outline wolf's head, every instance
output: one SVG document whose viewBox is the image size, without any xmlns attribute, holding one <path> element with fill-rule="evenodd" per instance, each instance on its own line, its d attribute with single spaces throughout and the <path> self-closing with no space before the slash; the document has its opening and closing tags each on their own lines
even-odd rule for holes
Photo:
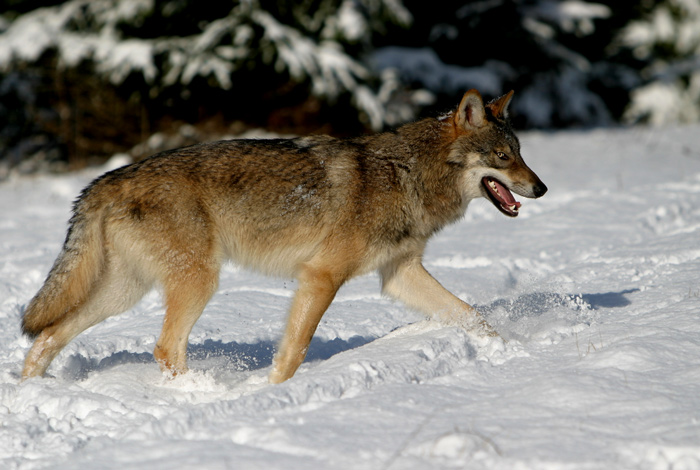
<svg viewBox="0 0 700 470">
<path fill-rule="evenodd" d="M 469 200 L 479 197 L 486 197 L 504 214 L 511 217 L 518 216 L 520 204 L 513 196 L 512 192 L 527 198 L 538 198 L 546 193 L 547 188 L 534 172 L 525 164 L 520 153 L 520 143 L 509 122 L 508 115 L 508 107 L 513 95 L 513 91 L 485 105 L 477 90 L 470 90 L 464 95 L 457 110 L 450 115 L 454 139 L 448 161 L 464 168 L 463 191 L 465 198 Z"/>
</svg>

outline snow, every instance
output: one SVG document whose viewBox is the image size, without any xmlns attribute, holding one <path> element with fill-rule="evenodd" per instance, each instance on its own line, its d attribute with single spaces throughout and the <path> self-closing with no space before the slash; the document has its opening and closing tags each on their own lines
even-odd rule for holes
<svg viewBox="0 0 700 470">
<path fill-rule="evenodd" d="M 496 95 L 502 91 L 502 76 L 510 74 L 511 70 L 507 64 L 494 61 L 488 63 L 481 67 L 465 67 L 446 64 L 442 62 L 433 49 L 427 48 L 411 48 L 395 46 L 388 46 L 376 50 L 372 55 L 372 62 L 377 70 L 396 69 L 407 82 L 416 82 L 432 91 L 453 93 L 457 90 L 462 90 L 470 88 L 477 88 L 485 94 Z"/>
<path fill-rule="evenodd" d="M 102 38 L 96 42 L 97 46 L 95 52 L 97 63 L 97 70 L 108 76 L 113 83 L 120 84 L 135 70 L 140 70 L 147 82 L 152 83 L 157 75 L 157 69 L 153 61 L 153 45 L 147 42 L 138 40 L 130 40 L 118 41 L 114 38 Z"/>
<path fill-rule="evenodd" d="M 371 32 L 366 20 L 358 10 L 354 1 L 344 0 L 340 7 L 337 16 L 337 27 L 349 41 L 359 41 L 366 35 L 370 34 Z"/>
<path fill-rule="evenodd" d="M 190 373 L 170 380 L 161 374 L 151 355 L 163 316 L 158 293 L 149 293 L 136 308 L 102 323 L 76 338 L 54 361 L 47 376 L 18 383 L 22 362 L 30 343 L 19 331 L 21 311 L 40 286 L 62 243 L 72 200 L 99 170 L 61 176 L 16 177 L 0 184 L 0 469 L 75 468 L 407 469 L 479 468 L 488 469 L 700 469 L 700 150 L 700 132 L 698 126 L 523 134 L 522 145 L 525 159 L 551 189 L 541 200 L 524 200 L 518 219 L 506 219 L 485 200 L 473 203 L 463 221 L 443 231 L 430 243 L 424 264 L 450 290 L 478 307 L 509 343 L 474 338 L 458 328 L 427 320 L 380 296 L 377 276 L 359 277 L 341 289 L 312 342 L 308 359 L 291 381 L 272 386 L 265 381 L 295 285 L 292 280 L 268 278 L 227 265 L 222 272 L 220 289 L 189 336 Z"/>
<path fill-rule="evenodd" d="M 639 73 L 646 83 L 631 90 L 630 102 L 622 118 L 627 122 L 638 122 L 642 121 L 654 124 L 674 122 L 696 123 L 700 114 L 700 31 L 700 3 L 696 0 L 670 0 L 666 2 L 657 2 L 652 11 L 643 18 L 632 21 L 621 30 L 616 41 L 611 46 L 613 50 L 622 46 L 630 50 L 634 57 L 648 63 Z"/>
<path fill-rule="evenodd" d="M 575 32 L 580 35 L 585 35 L 593 33 L 595 29 L 593 19 L 608 18 L 612 13 L 609 7 L 601 4 L 573 0 L 561 1 L 544 0 L 528 8 L 525 8 L 525 13 L 528 18 L 535 21 L 534 18 L 545 20 L 557 24 L 566 32 Z"/>
<path fill-rule="evenodd" d="M 697 121 L 700 117 L 700 109 L 694 103 L 692 93 L 675 83 L 666 83 L 661 80 L 636 89 L 631 93 L 632 103 L 625 112 L 625 118 L 629 121 L 637 120 L 645 116 L 651 125 L 662 125 L 667 122 Z M 700 74 L 696 74 L 697 78 L 695 81 L 700 85 Z"/>
</svg>

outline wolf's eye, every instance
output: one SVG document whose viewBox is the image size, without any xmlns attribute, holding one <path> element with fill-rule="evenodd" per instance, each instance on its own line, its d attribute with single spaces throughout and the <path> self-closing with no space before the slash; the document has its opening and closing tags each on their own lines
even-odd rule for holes
<svg viewBox="0 0 700 470">
<path fill-rule="evenodd" d="M 496 154 L 498 157 L 500 159 L 505 161 L 509 159 L 508 154 L 507 156 L 504 152 L 498 151 L 497 150 Z"/>
</svg>

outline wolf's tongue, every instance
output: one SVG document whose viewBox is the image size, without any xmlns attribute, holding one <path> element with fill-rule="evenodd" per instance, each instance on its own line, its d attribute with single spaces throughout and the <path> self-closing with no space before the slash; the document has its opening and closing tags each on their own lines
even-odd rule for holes
<svg viewBox="0 0 700 470">
<path fill-rule="evenodd" d="M 514 197 L 510 191 L 496 180 L 491 180 L 496 187 L 499 195 L 502 200 L 508 205 L 514 205 L 519 208 L 522 204 L 520 202 L 516 201 Z"/>
</svg>

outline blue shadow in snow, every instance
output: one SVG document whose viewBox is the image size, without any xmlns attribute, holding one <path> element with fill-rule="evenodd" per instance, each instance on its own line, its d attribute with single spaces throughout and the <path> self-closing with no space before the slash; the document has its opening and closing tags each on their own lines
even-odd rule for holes
<svg viewBox="0 0 700 470">
<path fill-rule="evenodd" d="M 577 311 L 585 310 L 589 308 L 595 310 L 606 308 L 618 308 L 628 306 L 632 302 L 625 296 L 640 290 L 635 288 L 622 291 L 596 294 L 588 294 L 576 295 L 551 292 L 538 292 L 522 294 L 515 298 L 505 299 L 498 299 L 486 305 L 475 305 L 476 309 L 487 317 L 496 310 L 505 311 L 512 322 L 528 317 L 537 317 L 555 308 L 565 308 Z"/>
<path fill-rule="evenodd" d="M 276 344 L 270 341 L 262 341 L 250 344 L 233 342 L 225 343 L 221 341 L 207 340 L 201 344 L 189 344 L 188 349 L 188 361 L 194 361 L 210 359 L 223 358 L 240 370 L 257 370 L 271 366 L 274 355 Z M 156 363 L 152 353 L 137 353 L 125 351 L 121 351 L 99 360 L 85 357 L 77 354 L 70 357 L 60 375 L 66 379 L 78 381 L 86 379 L 91 372 L 107 370 L 119 365 L 133 364 Z M 338 338 L 330 340 L 312 339 L 307 356 L 305 361 L 324 360 L 344 351 L 356 348 L 371 342 L 377 338 L 355 336 L 345 340 Z"/>
<path fill-rule="evenodd" d="M 613 292 L 594 294 L 584 294 L 580 297 L 586 302 L 594 309 L 605 308 L 618 308 L 627 306 L 631 304 L 631 301 L 625 295 L 641 291 L 637 288 L 633 289 L 629 289 L 619 292 Z"/>
</svg>

